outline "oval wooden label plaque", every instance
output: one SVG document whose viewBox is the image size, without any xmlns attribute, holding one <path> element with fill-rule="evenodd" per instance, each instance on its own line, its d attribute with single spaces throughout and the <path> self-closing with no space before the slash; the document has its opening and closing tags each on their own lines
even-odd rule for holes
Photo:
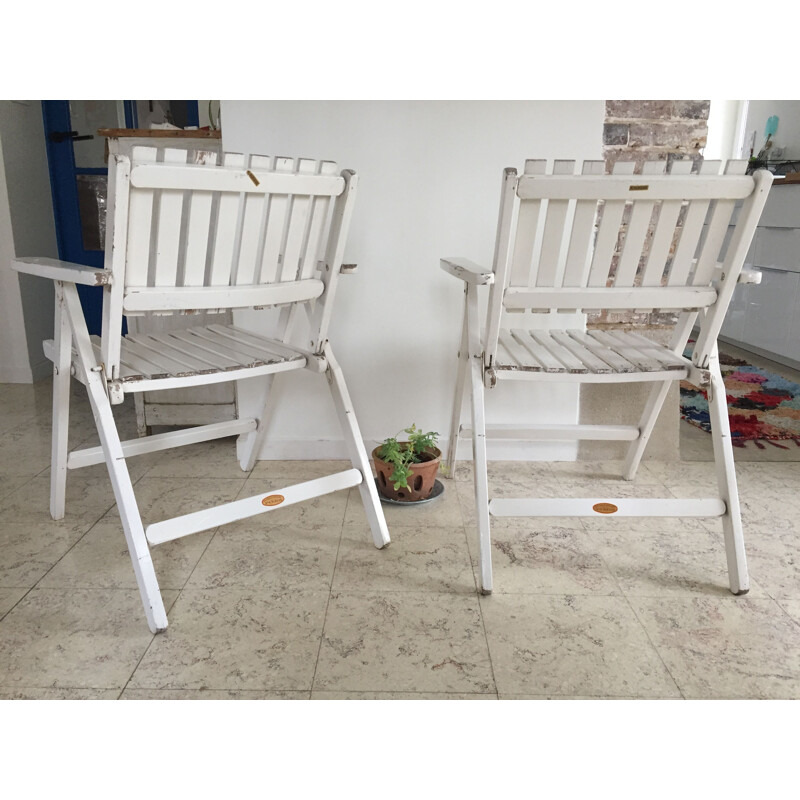
<svg viewBox="0 0 800 800">
<path fill-rule="evenodd" d="M 618 507 L 611 503 L 597 503 L 592 507 L 595 512 L 602 514 L 612 514 L 618 511 Z"/>
<path fill-rule="evenodd" d="M 270 507 L 272 506 L 276 506 L 284 502 L 284 496 L 275 494 L 268 496 L 262 499 L 262 505 Z"/>
</svg>

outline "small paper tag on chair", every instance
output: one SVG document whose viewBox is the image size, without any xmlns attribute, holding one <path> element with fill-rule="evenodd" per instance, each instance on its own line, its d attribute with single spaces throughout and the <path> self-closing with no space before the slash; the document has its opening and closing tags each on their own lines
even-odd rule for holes
<svg viewBox="0 0 800 800">
<path fill-rule="evenodd" d="M 261 502 L 264 506 L 270 507 L 279 505 L 284 502 L 285 499 L 283 495 L 276 494 L 264 497 Z"/>
</svg>

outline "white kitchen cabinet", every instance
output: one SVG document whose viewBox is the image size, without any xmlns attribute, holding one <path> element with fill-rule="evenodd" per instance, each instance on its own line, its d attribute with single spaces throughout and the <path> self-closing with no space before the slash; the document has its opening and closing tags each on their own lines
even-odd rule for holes
<svg viewBox="0 0 800 800">
<path fill-rule="evenodd" d="M 720 338 L 788 366 L 800 369 L 800 184 L 776 184 L 772 188 L 745 263 L 762 271 L 761 285 L 738 285 L 720 333 Z"/>
<path fill-rule="evenodd" d="M 744 315 L 742 341 L 766 351 L 781 355 L 788 356 L 790 349 L 790 320 L 796 307 L 798 283 L 800 279 L 799 273 L 769 268 L 758 264 L 762 272 L 761 283 L 754 292 L 750 292 Z"/>
</svg>

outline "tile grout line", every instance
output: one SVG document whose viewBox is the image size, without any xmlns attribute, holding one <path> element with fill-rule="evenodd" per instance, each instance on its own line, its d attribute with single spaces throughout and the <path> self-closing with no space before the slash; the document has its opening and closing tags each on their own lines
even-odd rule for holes
<svg viewBox="0 0 800 800">
<path fill-rule="evenodd" d="M 170 606 L 168 612 L 172 611 L 197 568 L 201 560 L 216 537 L 219 532 L 221 525 L 213 529 L 212 535 L 193 566 L 182 585 L 177 591 L 176 597 Z M 163 635 L 164 631 L 159 634 L 154 634 L 132 671 L 121 690 L 117 699 L 121 699 L 122 695 L 127 689 L 137 670 L 154 643 L 157 636 Z M 238 499 L 240 495 L 243 491 L 248 478 L 245 478 L 239 491 L 234 499 Z M 141 476 L 139 480 L 147 475 L 152 466 Z M 253 472 L 251 470 L 247 477 Z"/>
<path fill-rule="evenodd" d="M 494 664 L 491 651 L 485 618 L 484 618 L 478 581 L 469 545 L 469 539 L 470 533 L 463 508 L 462 499 L 459 495 L 457 489 L 457 481 L 454 473 L 452 480 L 453 489 L 456 496 L 456 500 L 462 521 L 462 532 L 466 549 L 473 581 L 473 589 L 474 595 L 477 601 L 477 606 L 486 645 L 492 682 L 495 688 L 494 695 L 499 701 L 499 690 L 497 683 Z M 469 524 L 470 530 L 474 526 Z"/>
<path fill-rule="evenodd" d="M 352 487 L 348 492 L 344 506 L 339 539 L 337 545 L 336 554 L 334 560 L 334 566 L 331 576 L 326 605 L 322 620 L 322 627 L 320 631 L 319 643 L 309 690 L 309 700 L 312 699 L 319 661 L 323 643 L 328 611 L 332 597 L 332 588 L 334 583 L 343 536 L 344 525 L 347 518 L 347 513 L 352 495 Z"/>
</svg>

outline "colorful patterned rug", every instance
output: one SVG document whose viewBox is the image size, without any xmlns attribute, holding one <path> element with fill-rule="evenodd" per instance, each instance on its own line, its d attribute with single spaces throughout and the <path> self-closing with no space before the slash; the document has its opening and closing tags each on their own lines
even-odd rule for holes
<svg viewBox="0 0 800 800">
<path fill-rule="evenodd" d="M 800 448 L 800 385 L 720 351 L 720 363 L 726 390 L 733 446 L 745 447 L 747 442 L 752 442 L 757 447 L 764 450 L 765 444 L 788 450 L 792 442 Z M 682 418 L 707 432 L 711 431 L 706 393 L 686 381 L 680 381 L 680 405 Z M 690 357 L 693 345 L 691 341 L 684 355 Z"/>
</svg>

